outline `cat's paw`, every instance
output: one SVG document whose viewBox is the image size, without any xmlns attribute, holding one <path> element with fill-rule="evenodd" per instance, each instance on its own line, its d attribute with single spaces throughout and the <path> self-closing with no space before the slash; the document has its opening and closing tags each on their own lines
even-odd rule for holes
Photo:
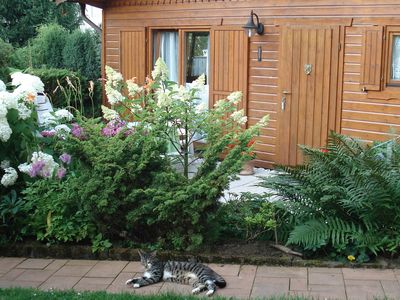
<svg viewBox="0 0 400 300">
<path fill-rule="evenodd" d="M 198 286 L 197 288 L 192 289 L 192 291 L 191 291 L 193 295 L 198 294 L 202 291 L 201 290 Z"/>
<path fill-rule="evenodd" d="M 136 283 L 138 279 L 136 278 L 131 278 L 133 279 L 129 279 L 126 281 L 126 285 L 132 284 L 130 285 L 132 285 Z"/>
<path fill-rule="evenodd" d="M 140 284 L 136 283 L 134 285 L 133 283 L 133 288 L 140 288 Z"/>
<path fill-rule="evenodd" d="M 210 297 L 211 296 L 214 294 L 215 290 L 208 290 L 206 293 L 206 295 Z"/>
</svg>

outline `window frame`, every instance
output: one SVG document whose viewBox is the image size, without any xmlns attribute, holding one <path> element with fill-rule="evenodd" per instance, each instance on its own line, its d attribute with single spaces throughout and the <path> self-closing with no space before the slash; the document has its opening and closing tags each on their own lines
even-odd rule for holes
<svg viewBox="0 0 400 300">
<path fill-rule="evenodd" d="M 393 44 L 394 36 L 400 36 L 400 26 L 387 26 L 386 33 L 386 42 L 387 52 L 386 73 L 385 71 L 386 78 L 386 82 L 385 86 L 388 87 L 400 87 L 400 80 L 398 80 L 392 79 L 392 67 Z"/>
<path fill-rule="evenodd" d="M 148 74 L 151 74 L 153 67 L 153 48 L 158 46 L 154 46 L 153 37 L 155 32 L 160 31 L 178 31 L 178 63 L 179 61 L 178 70 L 178 84 L 185 84 L 185 75 L 186 61 L 185 57 L 186 39 L 186 33 L 191 32 L 209 32 L 211 37 L 211 26 L 197 26 L 173 27 L 169 26 L 167 27 L 148 27 L 148 34 L 147 38 L 148 42 L 148 47 L 147 51 L 148 55 Z"/>
</svg>

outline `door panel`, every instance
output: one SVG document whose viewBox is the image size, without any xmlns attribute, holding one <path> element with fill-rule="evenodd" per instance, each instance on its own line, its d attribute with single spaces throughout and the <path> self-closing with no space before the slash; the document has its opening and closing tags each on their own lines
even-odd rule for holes
<svg viewBox="0 0 400 300">
<path fill-rule="evenodd" d="M 303 157 L 298 145 L 305 145 L 319 148 L 325 145 L 329 131 L 335 129 L 337 92 L 337 80 L 339 48 L 339 27 L 293 27 L 282 28 L 280 59 L 280 69 L 279 73 L 280 83 L 279 92 L 280 102 L 278 130 L 278 143 L 279 163 L 287 165 L 295 165 L 303 162 Z"/>
<path fill-rule="evenodd" d="M 121 31 L 120 34 L 120 69 L 123 76 L 126 80 L 136 76 L 138 83 L 144 83 L 146 75 L 146 65 L 145 67 L 146 60 L 145 49 L 146 51 L 145 36 L 145 28 L 138 28 L 137 30 Z"/>
</svg>

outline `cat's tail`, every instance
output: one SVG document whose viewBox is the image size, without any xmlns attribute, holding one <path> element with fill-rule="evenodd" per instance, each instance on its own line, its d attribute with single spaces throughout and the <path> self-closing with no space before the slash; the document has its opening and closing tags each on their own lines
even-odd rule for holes
<svg viewBox="0 0 400 300">
<path fill-rule="evenodd" d="M 218 274 L 215 274 L 215 276 L 214 283 L 220 288 L 224 288 L 226 286 L 226 282 L 224 278 Z"/>
</svg>

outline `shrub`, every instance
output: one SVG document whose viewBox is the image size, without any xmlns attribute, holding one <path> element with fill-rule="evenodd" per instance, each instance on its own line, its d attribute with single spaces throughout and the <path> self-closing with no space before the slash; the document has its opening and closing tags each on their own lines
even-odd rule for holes
<svg viewBox="0 0 400 300">
<path fill-rule="evenodd" d="M 286 172 L 276 177 L 263 180 L 263 186 L 274 189 L 283 200 L 287 210 L 294 218 L 294 227 L 289 236 L 288 243 L 302 246 L 305 249 L 313 250 L 324 249 L 342 256 L 353 255 L 360 261 L 368 259 L 368 254 L 376 254 L 381 251 L 393 253 L 399 250 L 400 238 L 400 146 L 396 140 L 367 145 L 354 139 L 331 132 L 326 149 L 314 149 L 303 147 L 307 163 L 302 166 L 281 168 Z"/>
<path fill-rule="evenodd" d="M 66 43 L 63 52 L 64 67 L 74 71 L 79 72 L 84 76 L 90 80 L 96 80 L 101 77 L 100 72 L 100 55 L 99 50 L 100 48 L 97 35 L 93 32 L 88 30 L 84 31 L 76 30 L 67 37 Z"/>
<path fill-rule="evenodd" d="M 0 59 L 0 80 L 7 82 L 9 78 L 8 73 L 8 67 L 10 66 L 11 60 L 11 56 L 13 52 L 14 49 L 13 49 L 12 45 L 4 41 L 0 38 L 0 54 L 1 52 Z"/>
</svg>

